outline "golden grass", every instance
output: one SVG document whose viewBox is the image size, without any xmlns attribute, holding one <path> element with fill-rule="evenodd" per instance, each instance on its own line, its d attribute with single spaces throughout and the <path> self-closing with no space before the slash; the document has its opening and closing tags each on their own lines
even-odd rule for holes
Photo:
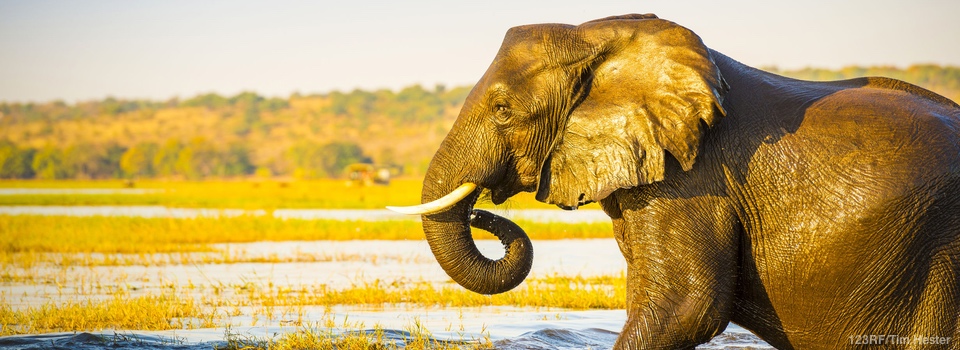
<svg viewBox="0 0 960 350">
<path fill-rule="evenodd" d="M 391 221 L 369 222 L 323 220 L 280 219 L 267 216 L 247 216 L 224 218 L 193 218 L 185 219 L 118 217 L 79 217 L 12 215 L 0 215 L 0 255 L 0 263 L 13 261 L 9 254 L 29 252 L 82 253 L 96 252 L 103 253 L 138 254 L 212 251 L 211 244 L 224 243 L 243 243 L 264 241 L 337 240 L 424 240 L 420 223 L 413 221 Z M 537 240 L 585 238 L 611 238 L 612 224 L 608 222 L 572 224 L 558 223 L 547 223 L 520 220 L 516 222 L 527 231 L 531 238 Z M 496 239 L 493 235 L 480 230 L 473 230 L 476 239 Z"/>
<path fill-rule="evenodd" d="M 368 305 L 406 303 L 427 306 L 452 307 L 506 306 L 529 307 L 544 307 L 574 309 L 616 309 L 625 307 L 625 283 L 622 278 L 616 279 L 611 277 L 593 278 L 555 276 L 547 279 L 532 279 L 510 292 L 493 295 L 482 295 L 467 290 L 457 285 L 436 286 L 428 283 L 420 283 L 391 286 L 381 282 L 366 284 L 343 290 L 329 290 L 324 287 L 301 296 L 307 304 L 332 305 Z"/>
<path fill-rule="evenodd" d="M 50 302 L 38 306 L 13 310 L 8 300 L 0 299 L 0 335 L 23 334 L 68 331 L 94 331 L 108 329 L 162 330 L 205 327 L 230 326 L 225 317 L 244 314 L 244 310 L 257 322 L 259 318 L 274 320 L 279 316 L 295 318 L 294 324 L 303 325 L 304 308 L 317 306 L 356 305 L 383 307 L 397 306 L 422 308 L 427 307 L 465 307 L 506 306 L 572 309 L 619 309 L 625 307 L 625 280 L 623 275 L 615 276 L 583 277 L 552 276 L 541 278 L 531 278 L 519 287 L 506 293 L 489 296 L 474 293 L 452 284 L 435 284 L 424 282 L 372 282 L 337 290 L 324 285 L 304 286 L 280 286 L 269 283 L 265 285 L 248 282 L 234 285 L 182 286 L 172 285 L 164 286 L 164 294 L 133 296 L 121 287 L 112 291 L 106 300 L 87 299 L 82 301 Z M 193 297 L 197 293 L 204 293 L 202 298 Z M 92 286 L 80 290 L 95 290 Z"/>
<path fill-rule="evenodd" d="M 153 181 L 134 182 L 135 188 L 149 191 L 142 194 L 41 194 L 0 196 L 0 204 L 5 205 L 160 205 L 174 207 L 236 208 L 245 209 L 300 208 L 381 208 L 392 203 L 408 203 L 414 200 L 419 203 L 419 180 L 397 180 L 390 186 L 347 187 L 342 180 L 283 181 L 231 181 L 221 180 L 199 181 Z M 117 189 L 127 188 L 127 183 L 117 180 L 100 181 L 0 181 L 0 187 L 19 188 L 63 188 L 67 189 L 84 188 Z"/>
<path fill-rule="evenodd" d="M 583 309 L 624 307 L 623 276 L 589 278 L 556 276 L 530 279 L 512 292 L 491 296 L 475 294 L 452 284 L 400 281 L 376 281 L 339 289 L 324 285 L 289 286 L 249 283 L 226 285 L 213 281 L 197 285 L 177 286 L 159 281 L 161 292 L 139 291 L 122 282 L 130 276 L 103 275 L 93 270 L 84 273 L 75 267 L 345 261 L 368 261 L 377 255 L 306 254 L 252 254 L 220 248 L 216 244 L 274 241 L 353 240 L 423 240 L 422 227 L 415 221 L 361 222 L 327 220 L 278 219 L 268 216 L 175 219 L 167 218 L 24 216 L 0 215 L 0 282 L 24 285 L 56 285 L 56 292 L 47 292 L 41 287 L 33 297 L 54 297 L 55 301 L 36 306 L 19 307 L 9 302 L 13 295 L 0 293 L 0 335 L 112 329 L 160 330 L 205 327 L 229 327 L 232 316 L 251 316 L 255 325 L 259 320 L 294 319 L 293 323 L 302 328 L 306 308 L 351 305 L 382 307 L 454 307 L 511 306 Z M 176 207 L 197 207 L 261 209 L 286 208 L 378 208 L 390 204 L 418 203 L 420 180 L 400 180 L 388 187 L 346 188 L 341 181 L 252 182 L 236 181 L 180 182 L 138 182 L 136 187 L 157 190 L 146 194 L 81 195 L 24 195 L 0 196 L 0 205 L 36 204 L 41 205 L 118 205 L 149 204 Z M 389 348 L 393 347 L 375 332 L 334 333 L 317 328 L 306 328 L 274 338 L 232 343 L 236 348 Z M 612 230 L 610 222 L 579 224 L 543 223 L 518 220 L 534 240 L 577 238 L 609 238 Z M 0 187 L 66 188 L 123 188 L 119 181 L 0 181 Z M 414 324 L 405 340 L 407 348 L 437 348 L 460 347 L 465 344 L 436 342 L 423 327 Z M 522 197 L 508 205 L 512 208 L 547 207 Z M 474 230 L 476 239 L 496 239 L 490 233 Z"/>
<path fill-rule="evenodd" d="M 14 311 L 5 300 L 0 307 L 0 335 L 27 334 L 67 331 L 95 331 L 110 329 L 164 330 L 173 329 L 213 327 L 217 318 L 216 313 L 206 313 L 193 299 L 169 295 L 132 297 L 120 291 L 107 300 L 68 301 L 61 304 L 49 303 L 37 307 Z"/>
<path fill-rule="evenodd" d="M 319 180 L 239 180 L 177 181 L 146 180 L 134 182 L 135 188 L 150 191 L 142 194 L 32 194 L 0 196 L 0 205 L 159 205 L 171 207 L 233 208 L 242 209 L 315 208 L 331 208 L 381 209 L 389 205 L 410 205 L 420 203 L 421 179 L 402 178 L 392 181 L 389 186 L 347 186 L 344 180 L 329 179 Z M 126 189 L 128 184 L 120 180 L 103 180 L 99 181 L 85 180 L 1 180 L 0 188 L 89 189 Z M 556 208 L 536 201 L 531 193 L 521 193 L 510 200 L 507 205 L 512 208 Z M 480 202 L 479 207 L 490 208 L 492 204 Z"/>
<path fill-rule="evenodd" d="M 74 267 L 84 267 L 91 268 L 101 266 L 119 267 L 126 266 L 153 266 L 229 264 L 252 263 L 272 264 L 291 263 L 344 262 L 364 262 L 376 265 L 381 261 L 389 261 L 389 263 L 413 263 L 436 262 L 432 256 L 410 256 L 402 257 L 396 256 L 386 257 L 376 254 L 321 253 L 295 252 L 291 254 L 257 254 L 242 250 L 224 250 L 210 252 L 180 252 L 145 254 L 117 254 L 85 253 L 46 253 L 33 251 L 16 253 L 0 253 L 0 267 L 16 267 L 28 270 L 38 266 L 55 266 L 58 270 Z M 41 276 L 32 271 L 14 272 L 0 269 L 0 282 L 26 282 L 38 280 Z"/>
<path fill-rule="evenodd" d="M 210 288 L 217 298 L 204 301 L 218 307 L 287 307 L 353 305 L 378 306 L 404 305 L 418 307 L 467 307 L 504 306 L 558 308 L 583 310 L 588 309 L 617 309 L 625 307 L 625 279 L 623 275 L 586 277 L 578 276 L 555 276 L 529 278 L 520 286 L 508 292 L 494 295 L 483 295 L 472 292 L 454 284 L 439 284 L 426 282 L 386 281 L 377 281 L 359 284 L 346 288 L 338 289 L 323 285 L 289 286 L 249 283 L 191 288 Z M 177 290 L 177 286 L 171 286 L 170 290 Z"/>
<path fill-rule="evenodd" d="M 372 329 L 366 329 L 362 323 L 354 324 L 345 323 L 338 328 L 349 331 L 332 331 L 332 319 L 328 319 L 323 322 L 327 326 L 301 326 L 295 332 L 285 333 L 272 338 L 262 337 L 245 337 L 228 334 L 226 347 L 216 349 L 242 349 L 246 350 L 261 349 L 319 349 L 323 350 L 344 349 L 491 349 L 494 345 L 488 337 L 477 339 L 440 340 L 433 338 L 432 333 L 416 320 L 406 327 L 405 333 L 388 340 L 385 332 L 378 324 Z"/>
</svg>

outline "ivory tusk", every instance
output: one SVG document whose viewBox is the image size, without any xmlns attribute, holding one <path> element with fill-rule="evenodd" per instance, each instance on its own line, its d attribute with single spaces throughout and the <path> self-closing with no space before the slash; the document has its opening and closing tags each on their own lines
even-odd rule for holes
<svg viewBox="0 0 960 350">
<path fill-rule="evenodd" d="M 431 202 L 413 206 L 398 207 L 394 206 L 386 206 L 387 209 L 400 213 L 414 215 L 433 214 L 444 210 L 454 205 L 470 194 L 476 189 L 477 185 L 469 182 L 463 184 L 448 194 L 438 199 Z"/>
</svg>

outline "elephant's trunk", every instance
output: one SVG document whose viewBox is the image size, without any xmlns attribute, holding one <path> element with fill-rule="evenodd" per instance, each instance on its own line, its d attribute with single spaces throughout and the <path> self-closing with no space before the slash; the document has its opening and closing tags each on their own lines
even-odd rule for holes
<svg viewBox="0 0 960 350">
<path fill-rule="evenodd" d="M 519 285 L 531 270 L 533 253 L 531 242 L 523 230 L 513 222 L 489 212 L 472 209 L 481 191 L 478 187 L 468 196 L 447 209 L 436 213 L 423 215 L 423 229 L 432 251 L 440 265 L 451 278 L 466 289 L 483 294 L 495 294 L 505 292 Z M 453 191 L 461 183 L 454 183 L 434 169 L 439 164 L 435 159 L 427 173 L 424 183 L 422 198 L 423 203 L 429 203 Z M 471 233 L 471 226 L 491 232 L 499 238 L 507 251 L 500 260 L 491 260 L 482 255 L 476 246 Z"/>
</svg>

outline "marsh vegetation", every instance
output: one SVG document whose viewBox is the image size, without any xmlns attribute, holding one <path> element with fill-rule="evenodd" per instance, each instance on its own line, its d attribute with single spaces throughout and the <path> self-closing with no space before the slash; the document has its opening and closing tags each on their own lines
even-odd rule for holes
<svg viewBox="0 0 960 350">
<path fill-rule="evenodd" d="M 416 218 L 383 216 L 375 209 L 387 204 L 417 202 L 420 180 L 397 180 L 387 186 L 349 187 L 341 180 L 175 181 L 139 181 L 132 190 L 122 181 L 0 181 L 0 205 L 8 214 L 0 214 L 0 345 L 6 339 L 55 345 L 59 343 L 129 344 L 226 349 L 486 348 L 512 344 L 523 347 L 610 347 L 625 319 L 625 263 L 611 234 L 612 227 L 595 205 L 576 212 L 553 210 L 523 194 L 500 206 L 482 202 L 479 206 L 513 218 L 529 232 L 536 249 L 533 272 L 522 285 L 509 292 L 487 297 L 456 286 L 436 263 Z M 735 327 L 713 345 L 717 348 L 764 345 L 746 331 Z M 487 232 L 474 230 L 478 247 L 490 258 L 504 254 L 500 242 Z M 120 207 L 133 210 L 84 210 Z"/>
<path fill-rule="evenodd" d="M 489 315 L 517 311 L 529 318 L 563 320 L 570 311 L 623 309 L 625 301 L 622 259 L 613 254 L 604 262 L 591 261 L 578 249 L 597 245 L 616 253 L 609 222 L 545 222 L 541 220 L 519 220 L 544 250 L 530 279 L 514 291 L 489 297 L 467 291 L 449 281 L 430 254 L 417 219 L 370 221 L 284 218 L 263 214 L 283 206 L 349 208 L 368 200 L 379 206 L 385 197 L 401 203 L 416 195 L 417 181 L 397 181 L 390 186 L 347 188 L 341 181 L 279 182 L 164 182 L 142 183 L 143 192 L 75 191 L 79 188 L 120 189 L 123 182 L 3 182 L 5 189 L 73 189 L 69 191 L 8 191 L 0 199 L 6 206 L 67 205 L 150 205 L 199 207 L 211 209 L 270 208 L 259 215 L 181 217 L 0 215 L 0 336 L 65 332 L 192 330 L 214 328 L 232 334 L 224 340 L 238 347 L 349 347 L 370 344 L 436 348 L 484 345 L 494 340 L 483 334 L 485 324 L 476 325 L 477 314 L 490 323 L 496 320 Z M 410 314 L 401 323 L 357 320 L 357 310 Z M 236 331 L 240 327 L 275 326 L 287 330 L 269 338 Z M 477 230 L 480 245 L 495 257 L 500 246 L 493 236 Z M 522 199 L 511 203 L 507 212 L 531 209 Z M 454 313 L 439 321 L 424 316 L 434 313 Z M 343 196 L 326 196 L 335 189 Z"/>
</svg>

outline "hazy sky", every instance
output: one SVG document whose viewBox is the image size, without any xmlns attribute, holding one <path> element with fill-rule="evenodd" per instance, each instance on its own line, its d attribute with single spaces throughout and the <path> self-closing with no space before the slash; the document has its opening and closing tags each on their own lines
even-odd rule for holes
<svg viewBox="0 0 960 350">
<path fill-rule="evenodd" d="M 71 102 L 107 97 L 165 99 L 176 96 L 183 98 L 210 91 L 230 96 L 246 89 L 268 96 L 288 96 L 291 92 L 311 93 L 335 90 L 398 88 L 418 83 L 430 88 L 439 83 L 451 86 L 471 84 L 478 80 L 492 60 L 507 29 L 515 25 L 550 22 L 575 24 L 609 15 L 651 12 L 696 31 L 708 46 L 752 66 L 773 65 L 789 68 L 809 66 L 837 68 L 847 65 L 894 65 L 904 67 L 918 62 L 960 66 L 960 0 L 932 0 L 807 0 L 784 4 L 779 1 L 565 1 L 490 0 L 463 2 L 431 0 L 383 1 L 344 0 L 340 1 L 72 1 L 4 0 L 0 2 L 0 101 L 42 101 L 61 99 Z"/>
</svg>

